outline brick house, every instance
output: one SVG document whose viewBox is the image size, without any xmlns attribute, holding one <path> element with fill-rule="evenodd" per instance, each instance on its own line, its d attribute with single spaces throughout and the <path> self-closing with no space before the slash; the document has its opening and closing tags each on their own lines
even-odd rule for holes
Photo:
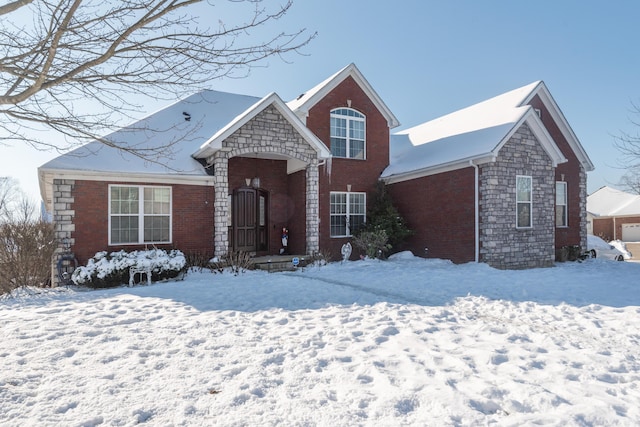
<svg viewBox="0 0 640 427">
<path fill-rule="evenodd" d="M 617 240 L 621 240 L 627 242 L 640 242 L 640 195 L 627 193 L 607 186 L 604 186 L 587 197 L 587 216 L 589 220 L 589 232 L 594 235 L 603 237 L 606 241 Z"/>
<path fill-rule="evenodd" d="M 41 166 L 38 170 L 42 197 L 55 222 L 59 238 L 68 238 L 80 264 L 101 250 L 132 250 L 151 246 L 180 249 L 185 252 L 219 256 L 231 251 L 244 251 L 259 255 L 279 253 L 283 227 L 289 230 L 289 252 L 300 254 L 328 251 L 337 256 L 353 230 L 366 221 L 367 204 L 379 179 L 386 181 L 400 211 L 415 232 L 406 247 L 418 255 L 445 258 L 458 262 L 477 261 L 508 269 L 552 264 L 554 247 L 570 244 L 585 245 L 586 171 L 594 168 L 545 86 L 539 82 L 498 97 L 484 109 L 474 106 L 453 114 L 390 136 L 399 122 L 355 65 L 351 64 L 287 104 L 275 92 L 262 98 L 211 91 L 198 92 L 106 137 L 111 143 L 147 151 L 144 159 L 94 141 Z M 430 132 L 429 127 L 448 119 L 458 130 Z"/>
<path fill-rule="evenodd" d="M 430 257 L 446 258 L 458 262 L 480 261 L 499 268 L 524 268 L 548 266 L 554 263 L 556 250 L 564 246 L 577 245 L 586 249 L 586 172 L 594 169 L 593 165 L 543 82 L 536 82 L 466 108 L 392 135 L 390 164 L 381 177 L 388 185 L 398 209 L 415 233 L 405 246 L 416 254 L 426 253 Z"/>
</svg>

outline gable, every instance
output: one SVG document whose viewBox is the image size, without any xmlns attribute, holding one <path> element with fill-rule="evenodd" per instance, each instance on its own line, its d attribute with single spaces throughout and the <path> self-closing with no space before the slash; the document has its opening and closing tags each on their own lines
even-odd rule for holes
<svg viewBox="0 0 640 427">
<path fill-rule="evenodd" d="M 299 134 L 317 154 L 319 158 L 329 158 L 331 155 L 327 148 L 298 118 L 287 106 L 276 93 L 272 93 L 257 102 L 231 121 L 202 144 L 198 150 L 193 155 L 193 157 L 202 159 L 209 158 L 217 151 L 222 149 L 224 141 L 235 132 L 269 107 L 274 107 L 281 115 Z"/>
<path fill-rule="evenodd" d="M 568 138 L 567 144 L 582 163 L 586 170 L 591 170 L 593 166 L 548 92 L 543 82 L 538 81 L 444 116 L 392 135 L 390 145 L 390 165 L 383 171 L 382 178 L 387 182 L 395 182 L 480 164 L 490 161 L 494 161 L 503 145 L 526 123 L 555 166 L 569 161 L 537 113 L 533 106 L 528 104 L 534 98 L 545 102 L 545 109 L 555 112 L 550 115 L 559 121 L 559 127 Z M 537 93 L 542 95 L 536 98 Z"/>
<path fill-rule="evenodd" d="M 573 131 L 557 103 L 556 103 L 544 82 L 540 82 L 536 89 L 529 94 L 522 103 L 527 104 L 537 108 L 542 104 L 548 112 L 553 123 L 544 123 L 550 128 L 549 131 L 552 131 L 551 127 L 556 127 L 572 151 L 572 152 L 586 171 L 590 171 L 594 170 L 594 166 L 586 152 Z M 570 157 L 569 153 L 565 153 L 565 156 Z"/>
<path fill-rule="evenodd" d="M 311 109 L 337 87 L 341 83 L 348 78 L 352 78 L 358 85 L 385 118 L 390 129 L 399 126 L 399 121 L 354 64 L 352 63 L 327 79 L 288 103 L 287 104 L 296 114 L 301 120 L 305 121 L 308 116 Z"/>
</svg>

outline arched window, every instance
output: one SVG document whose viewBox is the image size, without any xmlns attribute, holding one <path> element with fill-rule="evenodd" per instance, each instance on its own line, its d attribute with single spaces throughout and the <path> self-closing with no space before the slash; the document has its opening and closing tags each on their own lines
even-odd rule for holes
<svg viewBox="0 0 640 427">
<path fill-rule="evenodd" d="M 333 156 L 338 157 L 360 159 L 365 159 L 366 145 L 365 116 L 357 111 L 349 108 L 339 108 L 331 111 L 330 116 L 330 125 L 331 151 Z"/>
</svg>

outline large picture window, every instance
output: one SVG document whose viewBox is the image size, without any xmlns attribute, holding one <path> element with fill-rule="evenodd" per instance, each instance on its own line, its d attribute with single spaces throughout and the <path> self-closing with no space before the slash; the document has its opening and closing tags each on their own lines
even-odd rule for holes
<svg viewBox="0 0 640 427">
<path fill-rule="evenodd" d="M 109 244 L 171 243 L 171 187 L 124 186 L 112 185 L 109 191 Z"/>
<path fill-rule="evenodd" d="M 567 202 L 567 183 L 558 181 L 556 184 L 556 206 L 555 210 L 556 218 L 556 227 L 568 227 Z"/>
<path fill-rule="evenodd" d="M 366 193 L 336 192 L 331 192 L 330 197 L 330 225 L 331 229 L 330 234 L 331 237 L 349 237 L 361 227 L 366 222 Z"/>
<path fill-rule="evenodd" d="M 365 159 L 365 116 L 362 114 L 350 108 L 341 108 L 332 110 L 330 116 L 330 125 L 331 151 L 333 156 L 346 158 Z"/>
<path fill-rule="evenodd" d="M 532 176 L 516 176 L 516 228 L 532 228 Z"/>
</svg>

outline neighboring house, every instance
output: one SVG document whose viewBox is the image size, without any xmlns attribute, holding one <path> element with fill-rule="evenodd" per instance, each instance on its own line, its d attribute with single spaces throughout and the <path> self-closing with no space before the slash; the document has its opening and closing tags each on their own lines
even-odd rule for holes
<svg viewBox="0 0 640 427">
<path fill-rule="evenodd" d="M 587 197 L 587 213 L 590 223 L 590 234 L 602 237 L 607 241 L 616 240 L 621 240 L 627 242 L 640 242 L 640 195 L 631 194 L 606 186 L 604 186 Z"/>
<path fill-rule="evenodd" d="M 211 91 L 196 93 L 106 137 L 113 142 L 159 155 L 149 161 L 95 141 L 42 165 L 38 170 L 42 197 L 54 220 L 59 238 L 70 238 L 73 252 L 82 264 L 98 251 L 131 250 L 152 246 L 181 249 L 184 253 L 221 256 L 230 251 L 244 251 L 259 255 L 279 253 L 283 228 L 289 229 L 289 253 L 310 254 L 321 251 L 338 256 L 342 246 L 366 219 L 367 204 L 380 178 L 388 184 L 399 210 L 415 233 L 407 244 L 417 255 L 452 259 L 456 262 L 479 261 L 504 269 L 551 265 L 555 247 L 585 244 L 586 171 L 594 168 L 543 83 L 539 82 L 390 137 L 390 131 L 400 123 L 353 63 L 287 104 L 275 92 L 262 98 Z"/>
</svg>

